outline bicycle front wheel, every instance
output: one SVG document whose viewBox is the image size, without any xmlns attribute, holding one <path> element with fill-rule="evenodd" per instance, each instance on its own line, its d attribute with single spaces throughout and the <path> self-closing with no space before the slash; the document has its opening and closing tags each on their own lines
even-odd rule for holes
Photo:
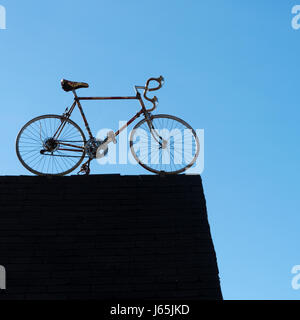
<svg viewBox="0 0 300 320">
<path fill-rule="evenodd" d="M 199 154 L 200 147 L 199 140 L 195 132 L 191 126 L 181 119 L 170 115 L 153 115 L 148 120 L 144 119 L 135 126 L 131 134 L 130 141 L 130 147 L 134 158 L 144 168 L 154 173 L 161 174 L 178 174 L 184 172 L 194 164 Z"/>
<path fill-rule="evenodd" d="M 16 144 L 16 151 L 18 158 L 24 167 L 36 175 L 43 175 L 62 176 L 68 174 L 78 167 L 85 157 L 85 148 L 86 140 L 84 134 L 78 125 L 71 120 L 58 115 L 45 115 L 33 119 L 26 124 L 20 131 L 17 137 Z"/>
</svg>

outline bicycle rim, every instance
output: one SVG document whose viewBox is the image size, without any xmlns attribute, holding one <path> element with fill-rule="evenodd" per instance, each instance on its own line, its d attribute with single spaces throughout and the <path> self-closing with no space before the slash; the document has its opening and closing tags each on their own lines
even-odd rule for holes
<svg viewBox="0 0 300 320">
<path fill-rule="evenodd" d="M 154 173 L 161 174 L 178 174 L 184 172 L 196 162 L 200 149 L 199 140 L 195 132 L 191 126 L 181 119 L 170 115 L 155 115 L 150 118 L 153 126 L 150 131 L 149 126 L 145 118 L 135 126 L 131 134 L 130 141 L 130 147 L 134 158 L 144 168 Z"/>
<path fill-rule="evenodd" d="M 85 152 L 84 148 L 86 141 L 84 134 L 78 125 L 71 120 L 58 115 L 45 115 L 33 119 L 26 124 L 19 132 L 16 142 L 16 151 L 18 158 L 24 167 L 31 172 L 37 175 L 45 175 L 60 176 L 68 174 L 78 167 L 85 157 Z M 63 121 L 65 121 L 65 125 L 57 139 L 52 139 L 55 133 Z"/>
</svg>

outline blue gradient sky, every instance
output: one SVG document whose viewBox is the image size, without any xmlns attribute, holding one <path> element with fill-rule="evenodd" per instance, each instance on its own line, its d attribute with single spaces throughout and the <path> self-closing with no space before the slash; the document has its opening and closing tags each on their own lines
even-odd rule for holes
<svg viewBox="0 0 300 320">
<path fill-rule="evenodd" d="M 16 135 L 25 122 L 38 115 L 52 113 L 62 113 L 73 98 L 61 90 L 59 80 L 63 78 L 90 82 L 90 89 L 81 90 L 83 95 L 132 95 L 134 84 L 142 85 L 148 77 L 164 75 L 167 84 L 158 94 L 160 101 L 158 113 L 169 113 L 183 118 L 195 128 L 205 128 L 205 170 L 202 175 L 206 194 L 209 218 L 219 265 L 222 289 L 225 299 L 300 299 L 300 291 L 291 289 L 292 267 L 300 262 L 298 244 L 300 224 L 299 207 L 299 148 L 300 84 L 297 67 L 300 63 L 300 32 L 291 28 L 291 8 L 298 2 L 285 0 L 255 0 L 249 1 L 227 0 L 148 1 L 140 0 L 85 0 L 20 1 L 12 0 L 0 0 L 7 10 L 7 30 L 0 30 L 0 54 L 1 158 L 0 175 L 29 174 L 17 160 L 14 147 Z M 127 119 L 136 112 L 138 105 L 133 101 L 123 102 L 88 102 L 84 104 L 86 115 L 94 132 L 104 127 L 115 129 L 119 120 Z M 94 173 L 146 174 L 144 169 L 129 165 L 101 167 L 96 163 L 92 168 Z"/>
</svg>

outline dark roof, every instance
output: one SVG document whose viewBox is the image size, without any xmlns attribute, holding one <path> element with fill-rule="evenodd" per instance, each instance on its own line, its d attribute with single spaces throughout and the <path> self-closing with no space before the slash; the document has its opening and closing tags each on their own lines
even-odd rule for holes
<svg viewBox="0 0 300 320">
<path fill-rule="evenodd" d="M 0 264 L 6 268 L 6 290 L 0 290 L 0 299 L 69 299 L 73 298 L 98 299 L 126 298 L 155 299 L 222 299 L 216 258 L 207 218 L 206 205 L 200 175 L 183 175 L 162 177 L 153 175 L 143 176 L 93 175 L 91 176 L 47 177 L 15 176 L 0 176 Z"/>
</svg>

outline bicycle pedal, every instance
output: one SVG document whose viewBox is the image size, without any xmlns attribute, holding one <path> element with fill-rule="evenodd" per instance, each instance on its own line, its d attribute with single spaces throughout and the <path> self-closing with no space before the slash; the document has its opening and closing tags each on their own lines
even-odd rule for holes
<svg viewBox="0 0 300 320">
<path fill-rule="evenodd" d="M 82 165 L 81 170 L 76 174 L 79 175 L 89 175 L 90 173 L 90 168 L 89 164 L 86 163 Z"/>
<path fill-rule="evenodd" d="M 85 171 L 87 170 L 81 170 L 76 174 L 79 175 L 89 175 L 90 174 L 90 170 Z"/>
</svg>

